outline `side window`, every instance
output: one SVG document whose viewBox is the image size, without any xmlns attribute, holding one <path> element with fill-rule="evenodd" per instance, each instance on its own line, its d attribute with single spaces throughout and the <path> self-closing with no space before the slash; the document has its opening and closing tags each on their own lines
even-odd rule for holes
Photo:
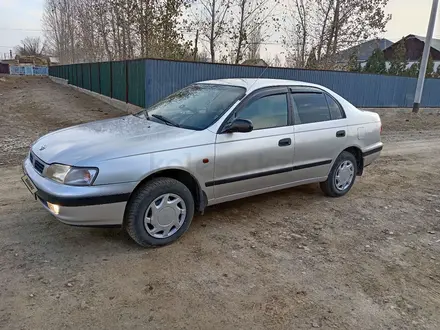
<svg viewBox="0 0 440 330">
<path fill-rule="evenodd" d="M 252 102 L 246 106 L 236 114 L 236 118 L 245 119 L 252 121 L 254 130 L 259 129 L 287 126 L 288 122 L 288 115 L 287 94 L 278 94 L 263 97 Z"/>
<path fill-rule="evenodd" d="M 329 108 L 324 94 L 320 93 L 295 93 L 292 94 L 295 104 L 295 110 L 298 114 L 296 116 L 295 114 L 296 124 L 299 119 L 299 124 L 303 124 L 319 122 L 327 121 L 331 120 Z"/>
<path fill-rule="evenodd" d="M 340 107 L 333 98 L 327 95 L 325 95 L 327 101 L 331 116 L 331 119 L 334 120 L 340 119 L 344 118 L 344 115 Z"/>
</svg>

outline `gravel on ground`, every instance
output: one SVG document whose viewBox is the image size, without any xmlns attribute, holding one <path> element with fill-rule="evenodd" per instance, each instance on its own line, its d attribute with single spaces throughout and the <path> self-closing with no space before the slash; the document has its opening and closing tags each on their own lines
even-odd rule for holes
<svg viewBox="0 0 440 330">
<path fill-rule="evenodd" d="M 20 181 L 22 161 L 32 141 L 49 131 L 83 122 L 122 115 L 119 111 L 96 99 L 65 86 L 58 85 L 45 78 L 5 76 L 0 82 L 0 146 L 3 154 L 0 160 L 0 319 L 0 329 L 313 329 L 440 329 L 440 116 L 387 113 L 382 116 L 385 148 L 380 159 L 366 170 L 346 197 L 335 199 L 324 197 L 316 184 L 253 197 L 208 208 L 203 216 L 197 215 L 189 231 L 175 244 L 156 249 L 143 249 L 137 246 L 119 229 L 98 229 L 69 227 L 58 222 L 35 201 Z"/>
</svg>

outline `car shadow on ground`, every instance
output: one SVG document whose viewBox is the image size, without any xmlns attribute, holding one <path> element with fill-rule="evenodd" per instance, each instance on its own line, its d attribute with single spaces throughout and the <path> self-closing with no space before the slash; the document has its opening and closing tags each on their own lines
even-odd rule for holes
<svg viewBox="0 0 440 330">
<path fill-rule="evenodd" d="M 11 238 L 15 241 L 19 241 L 25 237 L 41 236 L 42 234 L 37 231 L 44 232 L 45 241 L 33 242 L 35 244 L 41 244 L 56 251 L 60 258 L 72 256 L 78 257 L 86 255 L 93 251 L 94 257 L 105 257 L 109 252 L 113 255 L 130 251 L 143 251 L 144 249 L 131 240 L 127 233 L 121 227 L 76 227 L 63 224 L 41 209 L 39 215 L 26 221 L 31 221 L 33 225 L 23 225 L 16 238 Z M 325 198 L 317 184 L 312 184 L 254 196 L 243 199 L 216 205 L 207 208 L 204 215 L 197 213 L 194 218 L 188 233 L 178 240 L 179 244 L 187 245 L 192 243 L 199 235 L 206 236 L 207 226 L 211 229 L 229 225 L 232 219 L 234 225 L 243 225 L 250 220 L 240 215 L 255 211 L 255 206 L 280 207 L 292 207 L 292 211 L 300 211 L 308 205 L 308 200 Z"/>
<path fill-rule="evenodd" d="M 281 201 L 295 201 L 295 199 L 314 198 L 323 198 L 325 197 L 319 188 L 319 184 L 309 184 L 306 185 L 290 188 L 258 195 L 232 201 L 219 204 L 208 207 L 205 211 L 205 216 L 208 216 L 216 214 L 221 215 L 226 213 L 234 209 L 240 208 L 242 210 L 250 209 L 252 207 L 256 204 L 269 203 L 267 204 L 277 203 Z M 302 207 L 301 203 L 297 203 L 297 207 Z M 199 216 L 196 218 L 203 218 Z"/>
</svg>

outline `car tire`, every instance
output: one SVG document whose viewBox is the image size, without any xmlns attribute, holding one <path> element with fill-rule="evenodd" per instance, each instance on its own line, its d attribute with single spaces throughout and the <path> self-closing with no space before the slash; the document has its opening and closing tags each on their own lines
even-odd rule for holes
<svg viewBox="0 0 440 330">
<path fill-rule="evenodd" d="M 341 197 L 348 193 L 352 187 L 354 183 L 356 178 L 357 168 L 357 162 L 355 157 L 351 152 L 343 151 L 336 160 L 333 165 L 326 181 L 319 183 L 322 190 L 327 196 L 334 197 Z"/>
<path fill-rule="evenodd" d="M 181 182 L 171 178 L 163 177 L 159 177 L 145 183 L 134 192 L 127 205 L 124 222 L 125 228 L 131 238 L 138 244 L 144 247 L 163 246 L 171 243 L 175 241 L 186 232 L 190 225 L 194 214 L 194 199 L 190 190 Z M 163 228 L 170 231 L 165 235 L 165 231 L 156 230 Z M 175 224 L 172 228 L 170 224 Z M 179 209 L 181 213 L 177 213 Z"/>
</svg>

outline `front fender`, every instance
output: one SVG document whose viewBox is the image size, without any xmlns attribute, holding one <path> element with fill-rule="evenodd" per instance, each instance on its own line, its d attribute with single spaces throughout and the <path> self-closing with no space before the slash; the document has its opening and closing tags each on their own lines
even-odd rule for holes
<svg viewBox="0 0 440 330">
<path fill-rule="evenodd" d="M 214 174 L 214 144 L 208 144 L 195 147 L 185 148 L 132 156 L 104 161 L 98 164 L 99 174 L 94 184 L 96 185 L 120 183 L 125 182 L 135 182 L 140 183 L 148 177 L 160 171 L 175 169 L 184 171 L 188 173 L 195 179 L 206 194 L 208 199 L 213 197 L 213 187 L 205 187 L 205 182 L 213 180 Z"/>
</svg>

